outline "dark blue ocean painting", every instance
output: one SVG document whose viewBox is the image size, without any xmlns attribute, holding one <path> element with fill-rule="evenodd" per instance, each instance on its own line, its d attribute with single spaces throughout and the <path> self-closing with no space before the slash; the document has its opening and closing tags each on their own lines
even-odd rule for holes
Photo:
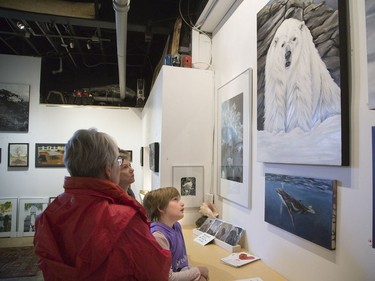
<svg viewBox="0 0 375 281">
<path fill-rule="evenodd" d="M 303 238 L 331 250 L 335 248 L 336 228 L 335 230 L 336 218 L 336 181 L 323 179 L 309 178 L 266 173 L 265 178 L 265 221 Z"/>
</svg>

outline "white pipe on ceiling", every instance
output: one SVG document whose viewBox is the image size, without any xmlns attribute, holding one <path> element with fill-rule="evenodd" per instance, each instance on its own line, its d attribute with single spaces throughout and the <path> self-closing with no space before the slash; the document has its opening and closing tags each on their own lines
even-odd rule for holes
<svg viewBox="0 0 375 281">
<path fill-rule="evenodd" d="M 126 56 L 127 34 L 127 14 L 129 10 L 130 6 L 130 0 L 113 0 L 113 7 L 115 11 L 116 25 L 117 48 L 118 64 L 119 74 L 119 78 L 120 98 L 124 100 L 126 93 Z"/>
</svg>

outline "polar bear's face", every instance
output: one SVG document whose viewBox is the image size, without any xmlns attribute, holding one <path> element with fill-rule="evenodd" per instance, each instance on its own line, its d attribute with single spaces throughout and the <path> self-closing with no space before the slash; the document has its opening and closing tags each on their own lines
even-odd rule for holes
<svg viewBox="0 0 375 281">
<path fill-rule="evenodd" d="M 282 23 L 276 32 L 271 47 L 275 49 L 273 51 L 277 56 L 276 61 L 283 66 L 284 69 L 291 69 L 298 59 L 301 52 L 302 47 L 303 43 L 302 37 L 302 33 L 304 26 L 304 22 L 294 19 L 287 19 Z"/>
</svg>

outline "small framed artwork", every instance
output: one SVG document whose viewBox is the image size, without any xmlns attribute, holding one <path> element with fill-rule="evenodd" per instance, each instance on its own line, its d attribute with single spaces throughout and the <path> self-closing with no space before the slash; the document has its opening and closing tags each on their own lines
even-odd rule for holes
<svg viewBox="0 0 375 281">
<path fill-rule="evenodd" d="M 35 167 L 64 167 L 64 158 L 65 144 L 45 143 L 36 143 L 35 146 Z"/>
<path fill-rule="evenodd" d="M 155 172 L 159 172 L 159 143 L 156 142 L 149 145 L 149 153 L 150 169 Z"/>
<path fill-rule="evenodd" d="M 144 167 L 143 166 L 144 159 L 143 161 L 144 148 L 142 146 L 140 149 L 140 166 Z"/>
<path fill-rule="evenodd" d="M 132 158 L 133 153 L 132 155 L 132 150 L 125 150 L 124 153 L 126 158 L 131 162 L 133 161 L 133 156 Z"/>
<path fill-rule="evenodd" d="M 181 195 L 181 198 L 185 205 L 185 207 L 200 207 L 203 201 L 204 179 L 204 166 L 173 166 L 172 169 L 173 184 L 179 191 Z"/>
<path fill-rule="evenodd" d="M 29 144 L 27 143 L 9 143 L 8 150 L 8 167 L 28 167 L 29 163 Z"/>
<path fill-rule="evenodd" d="M 44 211 L 48 205 L 49 201 L 49 198 L 19 198 L 19 209 L 18 230 L 19 236 L 34 236 L 35 232 L 35 225 L 36 217 Z"/>
<path fill-rule="evenodd" d="M 252 98 L 252 70 L 248 69 L 218 89 L 218 142 L 218 193 L 221 197 L 249 209 L 250 205 L 251 162 L 252 152 L 251 134 Z"/>
<path fill-rule="evenodd" d="M 14 237 L 16 236 L 16 232 L 17 210 L 17 198 L 0 198 L 0 237 Z"/>
<path fill-rule="evenodd" d="M 119 152 L 120 157 L 121 157 L 130 161 L 131 162 L 133 161 L 132 152 L 132 150 L 128 150 L 120 149 Z"/>
</svg>

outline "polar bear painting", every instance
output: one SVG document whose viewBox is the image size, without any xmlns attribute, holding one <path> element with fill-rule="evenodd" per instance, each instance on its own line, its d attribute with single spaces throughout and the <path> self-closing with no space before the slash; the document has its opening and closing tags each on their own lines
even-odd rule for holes
<svg viewBox="0 0 375 281">
<path fill-rule="evenodd" d="M 310 31 L 304 22 L 296 19 L 291 18 L 284 20 L 277 30 L 271 43 L 267 54 L 265 70 L 265 111 L 264 130 L 271 133 L 289 132 L 296 128 L 300 128 L 303 132 L 308 132 L 316 125 L 333 116 L 341 114 L 341 108 L 340 89 L 331 76 L 320 56 L 314 44 Z"/>
</svg>

